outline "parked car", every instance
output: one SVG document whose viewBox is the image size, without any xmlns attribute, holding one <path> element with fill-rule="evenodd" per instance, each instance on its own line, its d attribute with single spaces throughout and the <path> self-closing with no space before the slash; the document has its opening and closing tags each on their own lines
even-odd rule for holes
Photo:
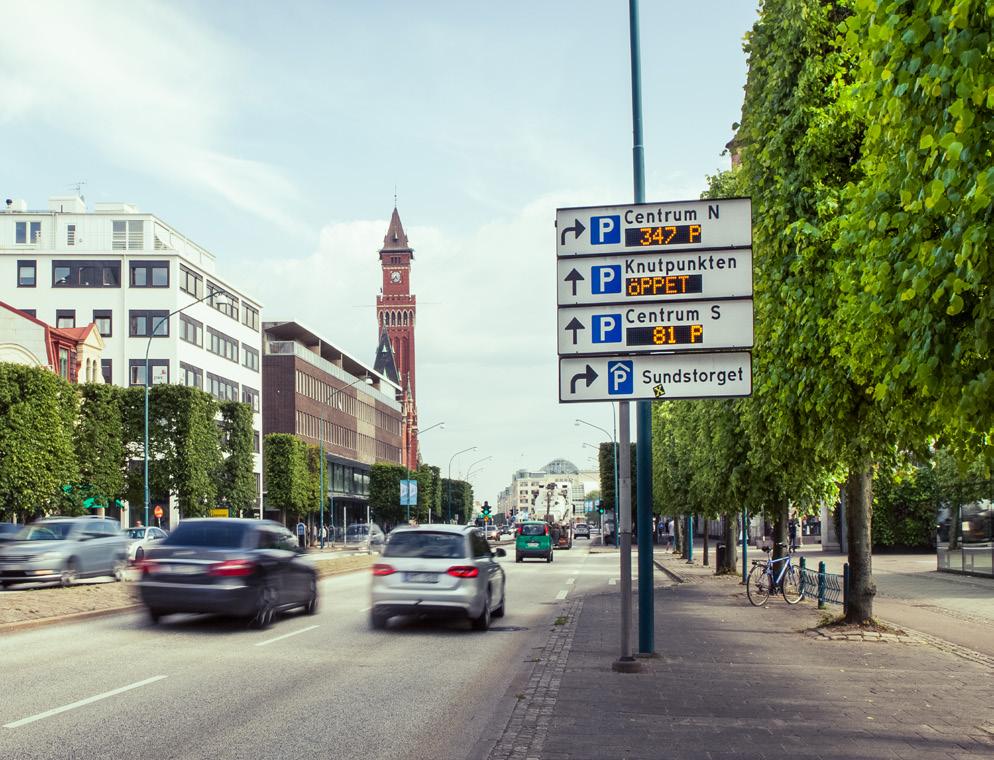
<svg viewBox="0 0 994 760">
<path fill-rule="evenodd" d="M 576 539 L 583 537 L 584 538 L 590 539 L 590 526 L 586 523 L 579 522 L 574 525 L 573 534 Z"/>
<path fill-rule="evenodd" d="M 529 557 L 543 558 L 548 562 L 552 562 L 554 557 L 551 533 L 549 524 L 543 521 L 525 521 L 520 523 L 519 522 L 515 545 L 515 561 L 520 562 Z"/>
<path fill-rule="evenodd" d="M 279 523 L 267 520 L 223 518 L 185 519 L 161 542 L 148 548 L 141 564 L 140 595 L 153 623 L 172 613 L 212 613 L 249 618 L 255 627 L 268 628 L 278 613 L 301 607 L 306 614 L 316 613 L 318 598 L 316 569 L 300 557 L 304 552 L 293 534 Z"/>
<path fill-rule="evenodd" d="M 7 522 L 0 522 L 0 542 L 13 540 L 16 535 L 24 526 L 19 524 Z"/>
<path fill-rule="evenodd" d="M 379 525 L 375 523 L 368 524 L 364 523 L 358 523 L 348 526 L 346 531 L 345 544 L 366 544 L 368 539 L 369 546 L 378 551 L 382 548 L 385 540 L 385 535 Z"/>
<path fill-rule="evenodd" d="M 505 572 L 496 559 L 507 555 L 503 549 L 492 550 L 480 530 L 472 526 L 435 524 L 416 527 L 401 528 L 392 531 L 385 545 L 381 561 L 372 566 L 371 603 L 370 623 L 374 629 L 384 629 L 392 616 L 403 615 L 468 618 L 476 630 L 488 630 L 492 617 L 502 617 L 505 613 Z"/>
<path fill-rule="evenodd" d="M 134 527 L 123 530 L 129 542 L 128 551 L 128 558 L 130 562 L 137 562 L 143 559 L 146 549 L 150 546 L 154 545 L 167 537 L 168 532 L 160 528 L 153 526 L 147 527 Z"/>
<path fill-rule="evenodd" d="M 22 527 L 12 541 L 7 541 L 0 545 L 0 582 L 5 587 L 18 583 L 58 581 L 62 586 L 69 586 L 78 578 L 112 576 L 117 580 L 123 579 L 127 558 L 127 544 L 117 520 L 94 517 L 54 517 L 41 520 Z"/>
</svg>

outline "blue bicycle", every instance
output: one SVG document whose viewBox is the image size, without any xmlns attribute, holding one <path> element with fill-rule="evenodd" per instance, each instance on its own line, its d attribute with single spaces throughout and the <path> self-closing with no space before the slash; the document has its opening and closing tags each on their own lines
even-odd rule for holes
<svg viewBox="0 0 994 760">
<path fill-rule="evenodd" d="M 783 557 L 776 559 L 754 560 L 752 569 L 747 579 L 747 594 L 750 602 L 755 606 L 763 606 L 769 600 L 770 596 L 778 591 L 782 593 L 784 599 L 790 606 L 801 601 L 804 595 L 799 571 L 791 562 L 792 547 Z M 787 544 L 779 543 L 778 547 L 788 549 Z M 768 555 L 772 549 L 767 547 L 763 549 Z"/>
</svg>

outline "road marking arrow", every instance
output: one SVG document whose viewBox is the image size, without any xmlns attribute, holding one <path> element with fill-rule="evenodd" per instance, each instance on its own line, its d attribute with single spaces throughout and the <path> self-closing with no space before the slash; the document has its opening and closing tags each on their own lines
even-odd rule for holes
<svg viewBox="0 0 994 760">
<path fill-rule="evenodd" d="M 571 378 L 570 385 L 570 390 L 571 394 L 576 394 L 576 382 L 581 379 L 585 380 L 586 387 L 589 387 L 598 376 L 594 369 L 588 364 L 583 373 L 578 373 Z"/>
<path fill-rule="evenodd" d="M 575 317 L 563 328 L 567 331 L 572 331 L 573 335 L 573 345 L 577 345 L 577 339 L 578 331 L 586 329 L 584 325 Z"/>
<path fill-rule="evenodd" d="M 566 233 L 571 231 L 574 232 L 574 238 L 577 240 L 586 229 L 579 219 L 574 219 L 574 225 L 563 229 L 561 233 L 561 245 L 565 245 L 565 239 Z"/>
<path fill-rule="evenodd" d="M 572 295 L 577 296 L 577 282 L 582 281 L 586 279 L 574 268 L 565 276 L 564 281 L 572 283 Z"/>
</svg>

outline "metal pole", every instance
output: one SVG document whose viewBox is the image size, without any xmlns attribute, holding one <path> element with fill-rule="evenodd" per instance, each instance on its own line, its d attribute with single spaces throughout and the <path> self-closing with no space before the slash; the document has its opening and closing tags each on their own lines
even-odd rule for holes
<svg viewBox="0 0 994 760">
<path fill-rule="evenodd" d="M 693 515 L 687 515 L 687 564 L 693 563 Z"/>
<path fill-rule="evenodd" d="M 621 622 L 621 649 L 620 658 L 611 665 L 613 669 L 620 672 L 638 672 L 642 665 L 632 656 L 631 628 L 632 606 L 631 545 L 631 507 L 630 488 L 631 484 L 630 451 L 630 415 L 628 402 L 619 402 L 620 471 L 619 478 L 621 516 L 616 526 L 621 539 L 620 564 Z"/>
<path fill-rule="evenodd" d="M 319 545 L 322 550 L 325 546 L 324 533 L 324 511 L 326 494 L 324 476 L 324 468 L 325 458 L 323 444 L 323 434 L 320 438 L 319 485 L 320 524 L 319 535 Z"/>
<path fill-rule="evenodd" d="M 748 528 L 748 513 L 746 508 L 743 508 L 742 515 L 742 531 L 741 535 L 742 551 L 742 583 L 746 585 L 748 572 L 747 567 L 747 550 L 748 542 L 747 538 Z"/>
</svg>

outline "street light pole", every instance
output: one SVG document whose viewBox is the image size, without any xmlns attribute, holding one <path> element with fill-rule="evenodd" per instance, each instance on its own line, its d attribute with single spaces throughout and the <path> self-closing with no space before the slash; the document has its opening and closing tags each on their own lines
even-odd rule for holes
<svg viewBox="0 0 994 760">
<path fill-rule="evenodd" d="M 319 429 L 319 497 L 320 501 L 319 518 L 319 546 L 322 550 L 325 546 L 324 535 L 324 509 L 326 498 L 325 479 L 324 474 L 325 470 L 324 431 Z M 361 383 L 372 384 L 374 380 L 368 374 L 339 389 L 333 389 L 325 401 L 326 406 L 330 405 L 333 399 L 348 389 Z M 322 409 L 323 422 L 327 425 L 328 421 Z"/>
<path fill-rule="evenodd" d="M 415 431 L 415 440 L 419 439 L 421 435 L 435 428 L 443 427 L 445 423 L 443 422 L 436 423 L 422 430 Z M 407 523 L 410 524 L 410 490 L 408 490 L 408 495 L 405 513 Z M 405 463 L 405 469 L 408 476 L 407 480 L 410 480 L 410 474 L 414 471 Z"/>
<path fill-rule="evenodd" d="M 151 342 L 157 331 L 162 325 L 167 323 L 170 317 L 196 304 L 215 297 L 224 300 L 224 292 L 210 291 L 204 296 L 159 318 L 153 325 L 148 337 L 144 365 L 144 498 L 145 526 L 150 525 L 149 518 L 150 495 L 149 478 L 149 406 L 150 386 L 149 357 Z"/>
<path fill-rule="evenodd" d="M 461 454 L 477 449 L 479 447 L 473 446 L 457 452 L 451 456 L 448 466 L 448 473 L 446 493 L 446 513 L 447 521 L 451 522 L 451 506 L 450 502 L 451 496 L 451 469 L 453 460 Z"/>
<path fill-rule="evenodd" d="M 583 424 L 600 431 L 611 438 L 612 444 L 612 454 L 614 474 L 614 499 L 615 505 L 614 514 L 615 520 L 614 543 L 616 547 L 618 544 L 618 530 L 620 511 L 619 513 L 618 474 L 618 449 L 615 437 L 613 433 L 609 434 L 607 430 L 581 419 L 577 418 L 575 422 L 576 425 Z M 614 416 L 614 405 L 612 404 L 612 412 Z M 603 523 L 602 525 L 602 542 L 603 540 Z"/>
</svg>

